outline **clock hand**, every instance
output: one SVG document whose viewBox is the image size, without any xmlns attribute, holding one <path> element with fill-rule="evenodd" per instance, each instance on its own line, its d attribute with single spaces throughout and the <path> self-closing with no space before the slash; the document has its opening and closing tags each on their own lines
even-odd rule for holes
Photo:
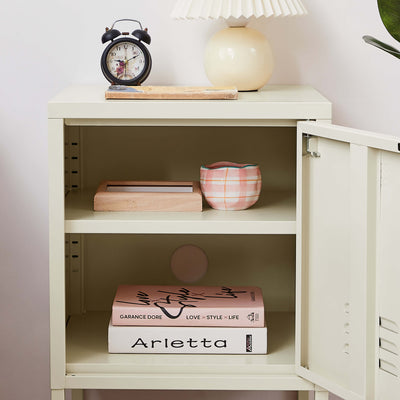
<svg viewBox="0 0 400 400">
<path fill-rule="evenodd" d="M 133 59 L 138 57 L 140 55 L 138 54 L 136 55 L 131 58 L 125 61 L 127 62 Z"/>
</svg>

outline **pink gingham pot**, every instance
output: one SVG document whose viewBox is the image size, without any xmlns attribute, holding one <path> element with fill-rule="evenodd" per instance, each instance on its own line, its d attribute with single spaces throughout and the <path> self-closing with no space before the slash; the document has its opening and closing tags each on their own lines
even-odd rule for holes
<svg viewBox="0 0 400 400">
<path fill-rule="evenodd" d="M 222 161 L 200 167 L 200 183 L 202 192 L 207 202 L 212 208 L 220 210 L 243 210 L 248 208 L 256 203 L 260 195 L 262 182 L 260 170 L 257 164 L 241 164 L 232 162 Z"/>
</svg>

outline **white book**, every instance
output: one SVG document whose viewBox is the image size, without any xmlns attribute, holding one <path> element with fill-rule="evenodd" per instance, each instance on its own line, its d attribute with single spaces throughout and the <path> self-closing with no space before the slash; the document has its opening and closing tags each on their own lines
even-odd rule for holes
<svg viewBox="0 0 400 400">
<path fill-rule="evenodd" d="M 116 326 L 112 325 L 110 320 L 108 331 L 108 348 L 110 353 L 146 353 L 219 354 L 267 354 L 267 327 L 248 328 L 242 327 L 188 327 L 168 326 L 164 327 L 154 326 Z"/>
</svg>

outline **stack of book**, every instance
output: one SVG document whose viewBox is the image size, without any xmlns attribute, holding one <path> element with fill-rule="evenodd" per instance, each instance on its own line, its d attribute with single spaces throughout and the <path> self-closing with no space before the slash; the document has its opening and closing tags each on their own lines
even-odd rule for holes
<svg viewBox="0 0 400 400">
<path fill-rule="evenodd" d="M 108 331 L 108 347 L 110 353 L 191 353 L 214 354 L 267 354 L 267 329 L 265 325 L 263 297 L 261 289 L 256 287 L 178 286 L 163 286 L 121 285 L 117 289 L 112 308 L 112 314 Z"/>
</svg>

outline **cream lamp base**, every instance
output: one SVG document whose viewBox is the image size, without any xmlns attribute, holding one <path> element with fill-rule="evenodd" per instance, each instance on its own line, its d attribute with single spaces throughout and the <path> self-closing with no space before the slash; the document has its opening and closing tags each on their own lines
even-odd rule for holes
<svg viewBox="0 0 400 400">
<path fill-rule="evenodd" d="M 207 45 L 205 53 L 205 70 L 208 78 L 213 85 L 218 86 L 236 86 L 239 91 L 250 91 L 257 90 L 266 84 L 270 78 L 272 73 L 274 64 L 272 52 L 270 45 L 265 36 L 256 30 L 246 27 L 229 27 L 217 33 L 212 37 Z"/>
</svg>

